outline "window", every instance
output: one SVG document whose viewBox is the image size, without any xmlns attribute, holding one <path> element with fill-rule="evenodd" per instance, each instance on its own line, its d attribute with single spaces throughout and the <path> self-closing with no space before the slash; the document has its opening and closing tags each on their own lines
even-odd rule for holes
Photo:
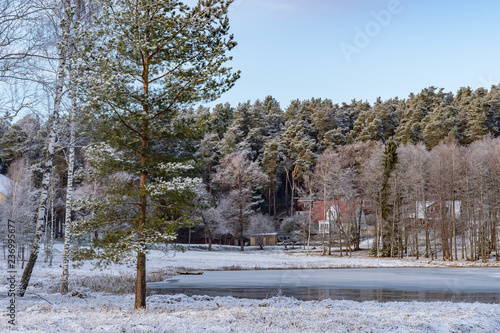
<svg viewBox="0 0 500 333">
<path fill-rule="evenodd" d="M 319 233 L 322 234 L 328 234 L 329 232 L 329 225 L 328 221 L 321 220 L 323 221 L 319 221 Z"/>
</svg>

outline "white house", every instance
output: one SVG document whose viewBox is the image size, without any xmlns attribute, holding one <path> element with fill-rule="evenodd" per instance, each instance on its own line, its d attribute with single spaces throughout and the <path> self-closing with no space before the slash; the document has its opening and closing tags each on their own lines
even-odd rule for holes
<svg viewBox="0 0 500 333">
<path fill-rule="evenodd" d="M 316 223 L 318 223 L 319 229 L 319 233 L 321 234 L 330 232 L 330 225 L 335 225 L 333 223 L 344 222 L 348 219 L 355 219 L 357 220 L 361 218 L 361 223 L 366 223 L 366 218 L 364 213 L 361 209 L 359 202 L 351 202 L 337 201 L 323 202 L 319 201 L 314 203 L 313 213 L 316 218 Z"/>
<path fill-rule="evenodd" d="M 8 195 L 9 193 L 11 184 L 10 183 L 10 179 L 4 175 L 1 175 L 0 173 L 0 201 L 4 200 Z"/>
</svg>

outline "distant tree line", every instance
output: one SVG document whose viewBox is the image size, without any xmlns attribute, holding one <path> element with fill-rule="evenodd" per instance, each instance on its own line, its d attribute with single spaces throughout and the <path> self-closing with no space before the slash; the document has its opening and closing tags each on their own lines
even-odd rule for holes
<svg viewBox="0 0 500 333">
<path fill-rule="evenodd" d="M 297 197 L 311 195 L 318 201 L 338 200 L 363 202 L 363 208 L 374 222 L 376 245 L 374 254 L 393 256 L 408 254 L 434 256 L 438 236 L 446 259 L 456 258 L 460 255 L 470 259 L 484 258 L 489 249 L 496 249 L 496 228 L 498 217 L 498 204 L 488 203 L 488 211 L 478 211 L 477 197 L 492 201 L 492 192 L 481 192 L 481 196 L 466 197 L 479 184 L 496 185 L 494 162 L 490 161 L 483 165 L 465 167 L 464 163 L 479 163 L 478 159 L 465 162 L 466 157 L 476 156 L 481 147 L 492 150 L 484 156 L 495 159 L 500 131 L 500 95 L 498 86 L 492 86 L 490 90 L 462 88 L 455 95 L 433 87 L 424 89 L 418 94 L 412 94 L 406 99 L 377 100 L 374 104 L 354 100 L 350 103 L 335 104 L 329 99 L 294 100 L 284 111 L 272 96 L 253 102 L 246 102 L 236 105 L 220 104 L 211 109 L 203 107 L 185 109 L 184 114 L 184 128 L 190 127 L 191 134 L 175 145 L 179 150 L 171 153 L 194 157 L 198 162 L 196 167 L 204 183 L 198 206 L 193 212 L 211 243 L 219 234 L 231 234 L 242 243 L 252 232 L 300 229 L 304 232 L 303 222 L 296 222 L 293 229 L 286 216 L 293 216 Z M 25 159 L 35 172 L 41 157 L 41 148 L 47 137 L 47 126 L 37 116 L 29 115 L 11 124 L 6 119 L 2 127 L 0 155 L 5 172 L 13 161 Z M 62 236 L 66 166 L 65 158 L 62 154 L 56 161 L 54 170 L 58 186 L 54 191 L 55 237 Z M 420 213 L 414 210 L 431 201 L 440 214 L 439 226 L 432 221 L 419 222 L 426 230 L 422 237 L 415 224 Z M 346 244 L 355 244 L 354 248 L 359 248 L 361 225 L 354 218 L 343 232 Z M 86 164 L 84 149 L 76 149 L 76 169 L 83 170 Z M 87 131 L 80 130 L 83 145 L 97 142 Z M 268 220 L 251 223 L 251 218 L 256 212 L 265 213 Z M 233 185 L 238 166 L 248 179 Z M 488 172 L 491 182 L 471 175 L 479 170 Z M 450 217 L 450 203 L 457 203 L 460 216 Z M 389 167 L 390 156 L 383 149 L 392 144 L 395 159 Z M 488 218 L 480 230 L 474 226 L 479 215 Z M 77 178 L 78 192 L 90 186 Z M 457 160 L 445 161 L 451 153 Z M 437 185 L 448 186 L 446 192 L 442 188 L 436 189 Z M 452 183 L 442 177 L 454 176 Z M 425 241 L 425 251 L 418 245 Z"/>
<path fill-rule="evenodd" d="M 488 225 L 479 232 L 471 218 L 477 219 L 477 205 L 471 208 L 465 196 L 478 183 L 470 178 L 473 167 L 458 170 L 458 162 L 448 163 L 443 161 L 453 145 L 456 156 L 471 156 L 482 145 L 498 152 L 498 141 L 492 139 L 500 135 L 500 98 L 498 86 L 492 86 L 490 90 L 462 88 L 455 95 L 433 87 L 425 88 L 418 94 L 411 94 L 406 100 L 392 99 L 383 102 L 380 98 L 372 105 L 366 102 L 354 101 L 340 105 L 326 99 L 294 100 L 284 111 L 270 95 L 263 100 L 241 103 L 236 108 L 228 104 L 219 104 L 212 110 L 201 107 L 191 111 L 198 120 L 202 136 L 197 154 L 204 163 L 203 179 L 212 193 L 225 193 L 214 180 L 224 168 L 223 160 L 237 152 L 242 153 L 267 176 L 267 183 L 256 191 L 264 201 L 254 203 L 254 209 L 282 219 L 287 215 L 293 216 L 296 198 L 311 195 L 317 200 L 336 199 L 364 202 L 363 209 L 372 214 L 371 219 L 375 221 L 376 244 L 374 254 L 389 256 L 409 254 L 419 256 L 421 252 L 418 228 L 409 226 L 411 218 L 416 223 L 420 214 L 425 215 L 420 225 L 425 227 L 425 255 L 432 257 L 437 249 L 436 242 L 431 250 L 431 238 L 435 243 L 440 236 L 444 259 L 458 258 L 459 254 L 468 259 L 485 258 L 490 249 L 496 249 L 496 223 L 499 214 L 497 205 L 488 205 L 490 211 L 481 213 L 489 216 Z M 418 158 L 407 151 L 427 154 L 427 160 L 421 162 L 419 195 L 404 193 L 405 189 L 418 189 L 409 182 L 414 177 L 401 176 L 402 171 L 410 172 L 407 164 Z M 467 182 L 468 188 L 456 187 L 445 193 L 436 191 L 437 184 L 443 184 L 438 174 L 428 175 L 436 170 L 435 161 L 440 161 L 442 177 L 453 174 L 455 185 Z M 355 223 L 343 232 L 347 244 L 353 243 L 359 248 L 360 226 Z M 440 219 L 427 217 L 427 206 L 422 213 L 416 213 L 418 206 L 427 204 L 438 210 Z M 495 184 L 494 162 L 489 163 L 488 175 L 493 178 L 490 185 Z M 365 173 L 366 163 L 378 157 L 369 172 Z M 488 201 L 495 197 L 492 191 L 488 196 Z M 279 223 L 275 220 L 273 227 L 279 229 Z M 386 144 L 388 151 L 382 154 Z M 326 161 L 336 159 L 333 164 Z M 294 229 L 300 229 L 299 222 Z"/>
</svg>

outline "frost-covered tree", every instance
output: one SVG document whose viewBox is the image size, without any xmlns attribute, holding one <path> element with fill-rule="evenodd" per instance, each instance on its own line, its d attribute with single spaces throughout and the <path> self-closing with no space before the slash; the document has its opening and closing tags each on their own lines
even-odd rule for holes
<svg viewBox="0 0 500 333">
<path fill-rule="evenodd" d="M 483 137 L 489 133 L 495 136 L 499 136 L 500 112 L 500 98 L 498 88 L 497 86 L 492 86 L 489 92 L 483 88 L 479 88 L 473 92 L 470 97 L 470 103 L 463 110 L 462 115 L 464 123 L 463 130 L 463 142 L 467 144 L 471 143 Z"/>
<path fill-rule="evenodd" d="M 422 139 L 429 150 L 440 142 L 447 138 L 454 139 L 456 138 L 459 126 L 457 118 L 457 110 L 451 105 L 439 105 L 430 113 L 425 116 L 422 121 L 423 124 Z"/>
<path fill-rule="evenodd" d="M 8 193 L 4 193 L 6 197 L 0 204 L 0 214 L 3 228 L 1 230 L 7 230 L 7 223 L 9 219 L 16 223 L 16 238 L 18 246 L 18 250 L 21 251 L 21 258 L 24 266 L 25 254 L 25 249 L 32 240 L 35 229 L 34 223 L 36 214 L 36 191 L 34 186 L 32 173 L 27 160 L 20 159 L 13 162 L 10 166 L 7 174 L 7 178 L 2 178 L 10 180 L 6 185 L 3 181 L 1 186 L 5 186 Z"/>
<path fill-rule="evenodd" d="M 303 215 L 296 215 L 298 214 L 291 216 L 287 216 L 282 219 L 280 224 L 279 227 L 279 231 L 290 234 L 291 236 L 291 240 L 292 245 L 300 240 L 301 236 L 301 232 L 303 221 L 302 221 L 304 217 Z"/>
<path fill-rule="evenodd" d="M 41 19 L 42 13 L 48 11 L 57 6 L 52 0 L 2 0 L 0 4 L 0 120 L 10 120 L 26 111 L 30 112 L 38 102 L 37 97 L 39 89 L 47 77 L 38 77 L 39 81 L 33 84 L 28 77 L 35 73 L 39 73 L 46 63 L 47 58 L 38 51 L 46 45 L 49 39 L 43 32 L 52 31 L 46 20 Z M 37 69 L 30 65 L 34 63 L 38 64 Z M 54 18 L 53 23 L 57 24 L 57 19 Z"/>
<path fill-rule="evenodd" d="M 390 181 L 397 164 L 398 160 L 397 145 L 393 140 L 389 140 L 385 146 L 383 164 L 384 169 L 383 176 L 383 180 L 381 190 L 381 217 L 384 224 L 382 235 L 382 256 L 395 256 L 398 252 L 398 250 L 396 242 L 399 243 L 399 232 L 397 225 L 399 218 L 395 213 L 395 205 L 394 200 L 391 200 L 391 183 Z"/>
<path fill-rule="evenodd" d="M 0 153 L 0 157 L 4 165 L 7 166 L 15 160 L 23 158 L 33 164 L 36 159 L 40 157 L 40 143 L 37 137 L 38 132 L 40 129 L 40 123 L 39 118 L 31 114 L 28 114 L 10 126 L 3 136 L 0 141 L 1 146 Z"/>
<path fill-rule="evenodd" d="M 42 59 L 55 60 L 54 63 L 44 64 L 49 68 L 54 65 L 56 69 L 55 73 L 39 69 L 45 67 L 40 65 L 32 67 L 37 69 L 33 75 L 29 73 L 25 75 L 31 76 L 30 80 L 37 82 L 40 79 L 43 83 L 43 88 L 50 87 L 52 103 L 50 107 L 47 136 L 45 141 L 44 154 L 39 170 L 41 174 L 41 179 L 35 234 L 28 262 L 22 276 L 18 293 L 23 297 L 27 288 L 38 256 L 39 248 L 39 243 L 43 233 L 43 226 L 45 221 L 47 210 L 47 200 L 49 185 L 51 181 L 51 174 L 54 163 L 55 148 L 58 131 L 58 122 L 62 107 L 67 71 L 68 60 L 70 48 L 70 38 L 73 20 L 72 4 L 71 0 L 64 0 L 60 2 L 40 2 L 41 7 L 39 9 L 43 14 L 39 21 L 57 23 L 48 30 L 54 35 L 49 38 L 50 41 L 41 52 Z M 38 28 L 42 35 L 46 32 L 40 25 Z M 50 79 L 45 78 L 46 74 Z"/>
<path fill-rule="evenodd" d="M 437 209 L 437 213 L 439 217 L 439 225 L 434 226 L 438 228 L 441 237 L 442 253 L 443 259 L 453 260 L 453 249 L 455 246 L 455 256 L 457 256 L 457 222 L 456 209 L 460 209 L 454 205 L 459 201 L 464 189 L 462 187 L 464 177 L 462 156 L 466 155 L 454 141 L 451 142 L 441 143 L 432 149 L 430 153 L 430 158 L 432 162 L 429 168 L 429 176 L 432 180 L 429 184 L 430 197 L 438 204 Z M 483 160 L 481 165 L 486 165 Z"/>
<path fill-rule="evenodd" d="M 248 102 L 238 104 L 234 111 L 231 123 L 220 142 L 219 147 L 219 151 L 225 156 L 236 151 L 243 151 L 250 156 L 257 154 L 252 151 L 248 141 L 246 140 L 253 126 L 253 121 L 251 111 L 252 106 L 249 100 Z"/>
<path fill-rule="evenodd" d="M 436 108 L 441 105 L 445 106 L 451 104 L 453 100 L 452 94 L 443 92 L 444 89 L 438 89 L 432 86 L 422 90 L 418 95 L 411 93 L 405 104 L 404 112 L 402 112 L 399 124 L 395 131 L 394 139 L 399 143 L 416 143 L 422 141 L 422 133 L 425 125 L 422 120 Z"/>
<path fill-rule="evenodd" d="M 355 188 L 356 184 L 355 177 L 354 168 L 350 163 L 346 163 L 347 157 L 347 149 L 344 149 L 343 154 L 336 152 L 332 149 L 328 149 L 318 157 L 318 161 L 314 170 L 314 188 L 318 199 L 324 202 L 341 202 L 344 207 L 355 207 L 356 203 Z M 344 243 L 350 245 L 352 239 L 359 249 L 359 233 L 357 225 L 357 216 L 348 216 L 345 212 L 342 219 L 339 219 L 337 224 L 332 224 L 330 219 L 330 225 L 322 230 L 329 230 L 327 236 L 326 231 L 322 234 L 323 254 L 326 254 L 326 244 L 328 244 L 328 254 L 331 255 L 334 227 L 338 227 L 340 244 Z M 323 216 L 327 216 L 327 211 L 330 207 L 323 205 Z M 356 209 L 345 209 L 354 213 Z M 338 209 L 338 204 L 333 206 L 334 209 Z"/>
<path fill-rule="evenodd" d="M 100 0 L 102 11 L 93 29 L 82 39 L 81 66 L 82 80 L 80 88 L 88 97 L 88 102 L 95 115 L 97 138 L 108 146 L 112 155 L 106 166 L 108 175 L 120 174 L 125 176 L 124 180 L 128 194 L 120 197 L 126 199 L 117 201 L 120 188 L 112 195 L 105 211 L 109 213 L 125 209 L 133 214 L 124 219 L 122 214 L 116 214 L 116 218 L 107 219 L 110 215 L 99 216 L 95 214 L 93 219 L 114 227 L 106 243 L 102 242 L 104 252 L 114 243 L 123 245 L 122 253 L 137 252 L 137 272 L 135 308 L 144 308 L 146 304 L 146 253 L 151 243 L 171 233 L 172 229 L 167 226 L 180 217 L 183 195 L 176 196 L 176 190 L 187 190 L 192 184 L 185 178 L 175 177 L 178 171 L 182 177 L 191 171 L 182 172 L 182 165 L 172 164 L 175 160 L 184 159 L 190 154 L 182 154 L 184 146 L 181 141 L 192 134 L 192 122 L 181 113 L 185 105 L 195 102 L 213 100 L 232 87 L 239 75 L 224 64 L 231 59 L 226 53 L 236 45 L 230 32 L 227 11 L 231 0 L 215 0 L 201 1 L 191 8 L 178 1 L 128 0 Z"/>
<path fill-rule="evenodd" d="M 262 106 L 264 111 L 264 129 L 265 127 L 264 134 L 266 137 L 266 141 L 279 135 L 283 130 L 285 121 L 285 117 L 279 103 L 276 99 L 271 96 L 267 96 L 262 102 Z"/>
<path fill-rule="evenodd" d="M 423 144 L 421 143 L 415 145 L 405 145 L 398 148 L 399 161 L 396 170 L 400 184 L 402 195 L 402 222 L 407 233 L 406 236 L 411 236 L 413 240 L 406 239 L 405 246 L 406 252 L 415 256 L 417 260 L 420 254 L 419 249 L 419 234 L 422 224 L 425 231 L 425 256 L 429 258 L 431 254 L 430 233 L 430 226 L 427 218 L 426 211 L 421 207 L 426 207 L 429 200 L 428 190 L 429 184 L 429 166 L 430 162 L 429 153 Z M 416 218 L 410 219 L 405 219 L 404 216 L 411 216 Z M 418 221 L 420 217 L 423 221 Z M 413 223 L 408 226 L 407 223 Z"/>
<path fill-rule="evenodd" d="M 250 221 L 249 234 L 255 237 L 256 245 L 259 245 L 260 249 L 264 249 L 264 234 L 273 233 L 276 231 L 276 227 L 273 218 L 267 215 L 257 212 L 250 217 Z"/>
<path fill-rule="evenodd" d="M 338 154 L 332 149 L 328 149 L 319 156 L 314 171 L 314 185 L 317 198 L 325 203 L 329 201 L 335 200 L 334 196 L 336 193 L 337 189 L 335 185 L 335 178 L 338 173 L 340 168 L 338 158 Z M 324 227 L 319 230 L 322 230 L 321 238 L 323 250 L 323 255 L 326 255 L 326 244 L 329 243 L 329 256 L 331 253 L 331 237 L 330 233 L 333 232 L 333 226 L 329 224 L 328 229 Z M 328 208 L 326 204 L 323 204 L 323 216 L 326 216 Z M 326 238 L 327 234 L 326 230 L 329 230 L 328 237 L 329 235 L 328 242 Z"/>
<path fill-rule="evenodd" d="M 265 143 L 262 162 L 262 166 L 263 172 L 267 175 L 269 180 L 268 193 L 268 203 L 269 215 L 273 214 L 275 217 L 277 207 L 276 202 L 276 198 L 278 187 L 280 184 L 280 176 L 283 172 L 282 163 L 279 150 L 279 141 L 275 138 L 271 138 Z"/>
<path fill-rule="evenodd" d="M 370 109 L 365 111 L 359 115 L 350 134 L 350 137 L 359 141 L 367 141 L 369 140 L 386 142 L 389 138 L 393 136 L 399 122 L 399 115 L 400 111 L 403 107 L 403 104 L 397 99 L 390 99 L 386 101 L 382 101 L 379 97 L 374 105 Z"/>
<path fill-rule="evenodd" d="M 222 161 L 218 171 L 213 180 L 215 184 L 221 184 L 228 194 L 221 205 L 223 207 L 223 213 L 227 220 L 228 228 L 233 236 L 239 240 L 241 251 L 244 251 L 244 240 L 247 235 L 250 219 L 255 207 L 255 201 L 254 194 L 257 189 L 268 182 L 267 176 L 261 170 L 258 164 L 249 160 L 244 152 L 238 152 L 227 155 Z"/>
<path fill-rule="evenodd" d="M 224 104 L 217 104 L 209 114 L 204 122 L 202 137 L 198 151 L 199 155 L 202 159 L 205 166 L 205 171 L 206 175 L 203 179 L 208 183 L 209 183 L 213 173 L 215 172 L 215 168 L 219 163 L 221 156 L 221 141 L 232 122 L 233 114 L 234 110 L 228 102 Z"/>
<path fill-rule="evenodd" d="M 205 236 L 208 242 L 208 250 L 211 251 L 213 239 L 219 234 L 222 228 L 223 220 L 220 204 L 220 200 L 213 195 L 206 188 L 204 184 L 197 189 L 196 201 L 194 212 L 195 217 L 200 219 L 200 224 L 204 230 Z"/>
<path fill-rule="evenodd" d="M 294 193 L 300 180 L 302 175 L 314 164 L 314 152 L 315 140 L 308 135 L 306 131 L 307 126 L 305 121 L 301 120 L 296 123 L 293 121 L 287 121 L 284 132 L 280 136 L 278 139 L 279 144 L 278 149 L 279 153 L 286 176 L 285 192 L 287 196 L 289 186 L 291 190 L 290 205 L 291 209 L 289 214 L 293 214 L 293 209 Z M 290 108 L 286 111 L 290 113 Z"/>
</svg>

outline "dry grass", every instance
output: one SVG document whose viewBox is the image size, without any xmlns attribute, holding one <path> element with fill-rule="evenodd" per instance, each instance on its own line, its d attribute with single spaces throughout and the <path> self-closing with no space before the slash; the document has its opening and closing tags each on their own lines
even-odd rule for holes
<svg viewBox="0 0 500 333">
<path fill-rule="evenodd" d="M 69 285 L 70 293 L 73 291 L 80 291 L 101 292 L 113 294 L 122 294 L 133 293 L 135 290 L 135 286 L 136 276 L 132 274 L 128 275 L 119 275 L 104 274 L 87 277 L 83 276 L 74 276 L 70 278 Z M 175 275 L 174 271 L 162 269 L 164 270 L 155 271 L 147 274 L 147 282 L 161 282 Z M 60 289 L 60 278 L 48 287 L 50 292 L 58 292 Z"/>
</svg>

